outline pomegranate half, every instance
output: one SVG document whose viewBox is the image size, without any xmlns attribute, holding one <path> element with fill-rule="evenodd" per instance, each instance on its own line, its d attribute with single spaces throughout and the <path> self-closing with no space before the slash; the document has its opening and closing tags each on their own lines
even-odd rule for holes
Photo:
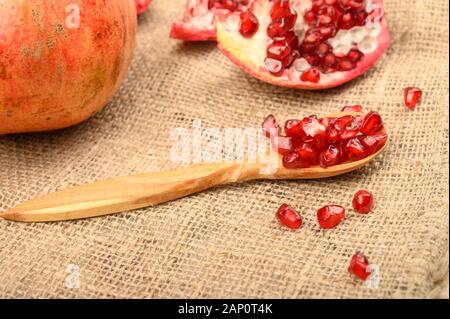
<svg viewBox="0 0 450 319">
<path fill-rule="evenodd" d="M 347 82 L 366 72 L 377 61 L 390 45 L 390 37 L 384 12 L 383 2 L 379 0 L 255 0 L 249 8 L 258 21 L 259 29 L 250 37 L 240 33 L 243 16 L 238 12 L 226 14 L 217 14 L 217 37 L 219 47 L 230 60 L 250 74 L 261 80 L 275 85 L 303 89 L 323 89 L 337 86 Z"/>
<path fill-rule="evenodd" d="M 104 107 L 120 86 L 132 57 L 137 26 L 136 6 L 134 0 L 111 0 L 105 1 L 73 0 L 0 0 L 0 134 L 44 131 L 64 128 L 82 122 Z"/>
</svg>

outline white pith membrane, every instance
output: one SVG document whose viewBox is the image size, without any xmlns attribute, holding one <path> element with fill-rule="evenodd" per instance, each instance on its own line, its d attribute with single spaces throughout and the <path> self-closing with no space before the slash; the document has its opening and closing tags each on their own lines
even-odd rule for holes
<svg viewBox="0 0 450 319">
<path fill-rule="evenodd" d="M 299 79 L 303 73 L 311 69 L 311 65 L 303 58 L 297 58 L 290 67 L 284 70 L 280 76 L 273 76 L 266 68 L 264 62 L 267 56 L 266 49 L 274 41 L 267 36 L 267 28 L 271 22 L 270 11 L 272 4 L 269 0 L 256 0 L 250 8 L 259 20 L 259 28 L 256 34 L 249 38 L 244 37 L 238 32 L 240 21 L 239 14 L 230 14 L 226 16 L 218 16 L 217 30 L 219 46 L 226 55 L 236 64 L 247 72 L 262 80 L 276 85 L 299 88 L 314 89 L 333 87 L 344 83 L 360 75 L 366 71 L 375 63 L 390 44 L 390 40 L 385 17 L 379 21 L 367 23 L 363 26 L 357 26 L 347 30 L 340 29 L 335 36 L 326 41 L 332 48 L 332 53 L 338 56 L 346 55 L 351 49 L 356 49 L 363 53 L 363 57 L 356 65 L 354 69 L 347 71 L 336 71 L 332 73 L 320 73 L 320 80 L 317 84 Z M 290 4 L 297 14 L 296 24 L 294 30 L 299 39 L 299 43 L 303 42 L 304 35 L 310 27 L 304 20 L 304 14 L 312 8 L 312 0 L 291 0 Z M 379 0 L 365 0 L 366 12 L 370 13 L 374 8 L 380 8 L 384 12 L 383 3 Z"/>
</svg>

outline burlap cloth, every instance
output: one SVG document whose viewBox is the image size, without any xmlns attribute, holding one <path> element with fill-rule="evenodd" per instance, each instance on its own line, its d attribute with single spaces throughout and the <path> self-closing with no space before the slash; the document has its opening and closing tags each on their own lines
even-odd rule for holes
<svg viewBox="0 0 450 319">
<path fill-rule="evenodd" d="M 140 21 L 135 58 L 123 87 L 106 109 L 87 122 L 76 127 L 53 133 L 0 137 L 0 210 L 6 209 L 35 196 L 68 186 L 118 175 L 175 168 L 169 157 L 172 141 L 169 135 L 171 127 L 190 127 L 194 119 L 201 119 L 207 127 L 258 127 L 265 114 L 272 113 L 283 119 L 293 116 L 330 113 L 349 103 L 359 103 L 382 114 L 390 133 L 391 143 L 385 154 L 368 167 L 341 177 L 314 181 L 263 181 L 217 188 L 200 194 L 155 207 L 107 217 L 79 221 L 42 224 L 0 223 L 0 297 L 262 297 L 285 298 L 322 297 L 430 297 L 449 296 L 444 282 L 448 269 L 448 57 L 448 2 L 444 0 L 385 1 L 394 43 L 388 53 L 366 76 L 341 87 L 323 92 L 310 92 L 279 88 L 262 83 L 234 67 L 212 44 L 182 44 L 168 38 L 170 22 L 182 12 L 185 0 L 155 0 L 149 12 Z M 353 193 L 360 188 L 369 189 L 376 195 L 376 208 L 368 216 L 358 216 L 350 210 L 347 220 L 333 231 L 320 231 L 316 221 L 315 210 L 328 202 L 350 206 Z M 346 271 L 350 257 L 357 250 L 363 250 L 380 269 L 381 282 L 379 287 L 371 288 L 352 282 Z M 301 210 L 305 219 L 305 227 L 293 233 L 278 226 L 274 213 L 281 202 L 288 202 Z M 403 88 L 414 84 L 424 90 L 423 103 L 414 111 L 407 111 L 402 100 Z M 79 288 L 69 284 L 79 268 Z"/>
</svg>

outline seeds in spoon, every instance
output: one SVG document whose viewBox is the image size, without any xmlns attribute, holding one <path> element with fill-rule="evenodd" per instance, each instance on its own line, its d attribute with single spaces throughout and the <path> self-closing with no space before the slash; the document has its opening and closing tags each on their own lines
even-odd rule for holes
<svg viewBox="0 0 450 319">
<path fill-rule="evenodd" d="M 270 114 L 263 123 L 263 128 L 267 136 L 270 137 L 269 130 L 278 136 L 278 138 L 271 137 L 272 147 L 279 153 L 284 156 L 283 161 L 285 168 L 293 169 L 304 168 L 315 165 L 325 168 L 343 163 L 348 160 L 354 161 L 363 159 L 379 151 L 387 142 L 387 134 L 382 132 L 383 122 L 380 115 L 376 112 L 369 112 L 366 116 L 358 115 L 346 115 L 341 117 L 319 118 L 313 115 L 300 119 L 290 119 L 285 122 L 284 129 L 284 135 L 274 116 Z M 361 109 L 360 105 L 343 107 L 348 111 L 355 111 Z"/>
</svg>

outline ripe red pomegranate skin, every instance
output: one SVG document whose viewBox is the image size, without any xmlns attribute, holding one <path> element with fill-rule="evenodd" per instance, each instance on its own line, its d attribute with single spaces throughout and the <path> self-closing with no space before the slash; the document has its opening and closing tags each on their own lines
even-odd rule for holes
<svg viewBox="0 0 450 319">
<path fill-rule="evenodd" d="M 46 131 L 63 128 L 82 122 L 103 108 L 120 86 L 132 57 L 137 26 L 136 3 L 132 0 L 91 1 L 85 0 L 74 2 L 78 5 L 80 16 L 78 29 L 76 25 L 76 11 L 71 0 L 0 0 L 0 134 Z"/>
<path fill-rule="evenodd" d="M 335 227 L 340 224 L 345 217 L 345 208 L 341 206 L 337 205 L 326 205 L 318 210 L 317 216 L 320 227 L 324 229 L 330 229 Z"/>
<path fill-rule="evenodd" d="M 359 252 L 357 252 L 352 258 L 350 264 L 348 268 L 349 273 L 363 281 L 364 281 L 372 274 L 367 269 L 369 265 L 369 263 L 368 259 L 363 253 Z"/>
<path fill-rule="evenodd" d="M 281 224 L 282 224 L 287 227 L 293 229 L 297 229 L 301 227 L 303 223 L 303 221 L 301 215 L 293 208 L 286 204 L 282 204 L 277 211 L 276 215 Z"/>
<path fill-rule="evenodd" d="M 369 213 L 372 210 L 373 206 L 373 197 L 372 193 L 366 190 L 358 190 L 360 191 L 356 192 L 353 198 L 352 205 L 353 207 L 358 213 L 365 214 Z"/>
<path fill-rule="evenodd" d="M 144 13 L 148 8 L 150 5 L 152 1 L 153 0 L 135 0 L 136 6 L 136 10 L 138 15 L 140 15 Z"/>
<path fill-rule="evenodd" d="M 341 85 L 363 74 L 377 62 L 390 45 L 390 38 L 382 0 L 254 0 L 249 8 L 259 21 L 260 29 L 251 37 L 244 37 L 239 33 L 236 13 L 217 14 L 217 41 L 222 52 L 236 65 L 254 77 L 274 85 L 300 89 L 325 89 Z M 274 43 L 287 43 L 288 47 L 276 56 L 266 54 L 266 49 Z"/>
</svg>

